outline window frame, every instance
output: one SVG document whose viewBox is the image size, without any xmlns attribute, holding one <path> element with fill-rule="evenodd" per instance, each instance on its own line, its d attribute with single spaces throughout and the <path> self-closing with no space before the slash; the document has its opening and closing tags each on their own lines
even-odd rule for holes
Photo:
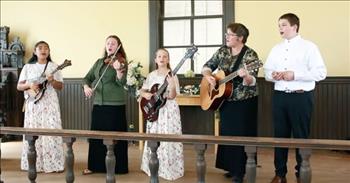
<svg viewBox="0 0 350 183">
<path fill-rule="evenodd" d="M 150 37 L 149 44 L 149 72 L 153 71 L 156 67 L 153 61 L 154 59 L 154 54 L 157 49 L 162 45 L 163 39 L 163 20 L 171 20 L 184 19 L 188 19 L 188 17 L 169 17 L 163 18 L 164 6 L 164 0 L 158 1 L 149 1 L 149 39 Z M 205 18 L 214 18 L 221 17 L 223 18 L 222 31 L 222 36 L 226 31 L 226 25 L 235 20 L 234 13 L 234 0 L 230 1 L 222 0 L 223 4 L 223 15 L 194 16 L 196 19 Z M 193 31 L 193 26 L 191 26 L 191 43 L 193 43 Z M 183 48 L 183 46 L 167 46 L 167 48 Z M 193 12 L 194 10 L 194 0 L 191 0 L 191 6 Z M 200 47 L 205 47 L 220 46 L 222 45 L 209 45 Z M 193 25 L 193 18 L 190 18 L 191 22 L 191 25 Z M 194 68 L 193 62 L 191 62 L 191 68 Z M 224 35 L 223 37 L 223 44 L 225 39 Z M 180 78 L 184 74 L 179 74 Z M 196 74 L 197 76 L 201 74 Z"/>
</svg>

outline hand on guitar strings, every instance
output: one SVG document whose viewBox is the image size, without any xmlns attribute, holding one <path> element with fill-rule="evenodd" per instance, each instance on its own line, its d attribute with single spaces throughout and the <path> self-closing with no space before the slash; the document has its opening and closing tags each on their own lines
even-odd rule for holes
<svg viewBox="0 0 350 183">
<path fill-rule="evenodd" d="M 210 84 L 211 90 L 215 88 L 216 84 L 216 79 L 211 75 L 207 75 L 207 73 L 204 77 L 208 82 Z"/>
<path fill-rule="evenodd" d="M 54 78 L 52 74 L 48 74 L 47 76 L 46 74 L 46 77 L 49 83 L 52 83 L 54 80 Z"/>
<path fill-rule="evenodd" d="M 172 74 L 168 74 L 166 79 L 168 83 L 168 89 L 170 90 L 175 89 L 176 85 L 175 86 L 175 81 L 173 76 L 170 75 Z"/>
<path fill-rule="evenodd" d="M 237 74 L 240 76 L 238 77 L 245 78 L 249 76 L 249 73 L 247 69 L 246 64 L 243 64 L 244 67 L 239 69 L 237 72 Z"/>
<path fill-rule="evenodd" d="M 29 89 L 33 90 L 36 94 L 37 93 L 40 91 L 40 84 L 36 82 L 33 82 L 29 84 Z"/>
</svg>

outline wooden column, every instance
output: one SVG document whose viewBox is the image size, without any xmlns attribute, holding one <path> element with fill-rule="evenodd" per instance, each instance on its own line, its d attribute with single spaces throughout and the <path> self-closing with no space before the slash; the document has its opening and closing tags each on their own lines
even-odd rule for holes
<svg viewBox="0 0 350 183">
<path fill-rule="evenodd" d="M 106 175 L 106 183 L 115 183 L 115 170 L 116 160 L 114 152 L 114 146 L 116 142 L 113 140 L 106 140 L 105 138 L 104 142 L 105 146 L 106 144 L 107 152 L 105 160 L 107 174 Z"/>
<path fill-rule="evenodd" d="M 299 149 L 299 152 L 302 158 L 302 161 L 300 169 L 300 179 L 301 183 L 311 183 L 311 179 L 312 175 L 311 170 L 309 159 L 311 155 L 311 149 Z"/>
<path fill-rule="evenodd" d="M 28 164 L 28 179 L 29 179 L 31 183 L 36 183 L 36 181 L 35 181 L 37 176 L 36 165 L 36 159 L 37 157 L 35 145 L 35 141 L 37 140 L 38 136 L 33 136 L 25 135 L 25 140 L 27 140 L 29 146 L 27 154 Z"/>
<path fill-rule="evenodd" d="M 157 155 L 157 150 L 160 144 L 160 142 L 158 141 L 147 141 L 147 145 L 151 150 L 151 156 L 149 162 L 149 167 L 151 175 L 150 179 L 150 183 L 159 183 L 158 175 L 159 165 L 159 161 Z"/>
<path fill-rule="evenodd" d="M 195 149 L 197 153 L 196 170 L 197 168 L 197 182 L 200 183 L 205 183 L 206 166 L 205 157 L 204 155 L 207 148 L 207 144 L 195 144 Z"/>
<path fill-rule="evenodd" d="M 247 155 L 246 170 L 247 182 L 250 183 L 255 183 L 256 181 L 256 163 L 255 158 L 257 150 L 256 146 L 245 146 L 245 151 Z"/>
<path fill-rule="evenodd" d="M 72 147 L 73 143 L 77 140 L 76 139 L 75 137 L 66 137 L 62 140 L 66 143 L 67 149 L 65 160 L 66 174 L 66 182 L 69 183 L 73 183 L 75 179 L 74 172 L 74 155 Z"/>
</svg>

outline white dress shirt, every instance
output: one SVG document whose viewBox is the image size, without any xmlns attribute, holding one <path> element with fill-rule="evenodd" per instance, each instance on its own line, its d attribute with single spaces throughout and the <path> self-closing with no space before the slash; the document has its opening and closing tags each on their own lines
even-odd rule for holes
<svg viewBox="0 0 350 183">
<path fill-rule="evenodd" d="M 283 91 L 292 91 L 299 90 L 310 91 L 315 88 L 315 82 L 325 79 L 327 73 L 325 65 L 321 55 L 317 46 L 313 43 L 307 40 L 302 39 L 300 35 L 297 36 L 289 40 L 286 39 L 272 48 L 266 61 L 264 65 L 265 75 L 265 80 L 274 82 L 274 90 Z M 294 71 L 294 80 L 290 81 L 281 80 L 279 81 L 273 79 L 271 73 L 275 71 L 279 72 L 284 71 Z"/>
</svg>

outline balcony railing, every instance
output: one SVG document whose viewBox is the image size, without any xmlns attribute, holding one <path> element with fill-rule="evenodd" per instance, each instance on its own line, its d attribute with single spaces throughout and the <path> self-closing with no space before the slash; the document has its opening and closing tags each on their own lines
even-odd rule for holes
<svg viewBox="0 0 350 183">
<path fill-rule="evenodd" d="M 36 170 L 36 157 L 35 142 L 38 136 L 62 136 L 67 147 L 66 157 L 66 182 L 70 183 L 74 182 L 74 173 L 73 169 L 74 163 L 74 152 L 72 146 L 77 138 L 87 138 L 102 139 L 107 148 L 106 159 L 106 166 L 107 170 L 106 177 L 106 183 L 116 182 L 114 171 L 115 157 L 113 150 L 114 145 L 117 140 L 130 140 L 134 141 L 143 140 L 148 140 L 151 151 L 150 169 L 151 173 L 150 182 L 155 183 L 159 182 L 157 170 L 158 170 L 159 164 L 156 152 L 160 141 L 178 142 L 194 144 L 195 150 L 197 154 L 196 166 L 197 172 L 197 183 L 205 183 L 206 165 L 204 154 L 206 150 L 207 144 L 213 144 L 236 145 L 244 146 L 247 154 L 246 174 L 248 183 L 256 183 L 256 167 L 255 156 L 257 151 L 257 147 L 275 147 L 300 148 L 300 152 L 302 159 L 302 164 L 300 170 L 300 179 L 302 183 L 311 183 L 311 168 L 309 160 L 312 149 L 346 150 L 350 150 L 350 141 L 344 140 L 308 139 L 273 138 L 265 137 L 248 137 L 226 136 L 194 135 L 179 135 L 157 134 L 149 134 L 130 132 L 91 131 L 85 130 L 69 130 L 47 129 L 34 129 L 15 127 L 0 127 L 0 137 L 5 134 L 20 135 L 24 135 L 29 144 L 28 155 L 29 168 L 28 173 L 28 178 L 32 183 L 36 182 L 37 173 Z M 1 147 L 0 149 L 0 174 L 1 172 Z M 0 182 L 2 182 L 0 176 Z"/>
</svg>

